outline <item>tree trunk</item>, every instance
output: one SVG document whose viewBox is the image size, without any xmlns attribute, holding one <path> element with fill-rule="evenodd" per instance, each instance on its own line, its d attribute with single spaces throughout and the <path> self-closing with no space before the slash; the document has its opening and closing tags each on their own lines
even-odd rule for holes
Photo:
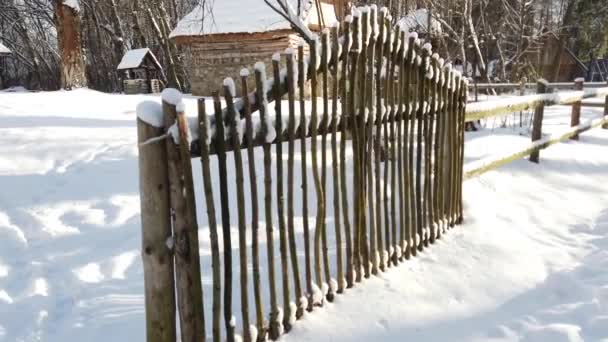
<svg viewBox="0 0 608 342">
<path fill-rule="evenodd" d="M 70 89 L 84 87 L 88 86 L 85 71 L 84 55 L 81 45 L 81 26 L 79 10 L 66 5 L 60 0 L 55 0 L 55 17 L 57 30 L 58 46 L 61 59 L 60 65 L 61 75 L 61 87 L 65 89 Z"/>
</svg>

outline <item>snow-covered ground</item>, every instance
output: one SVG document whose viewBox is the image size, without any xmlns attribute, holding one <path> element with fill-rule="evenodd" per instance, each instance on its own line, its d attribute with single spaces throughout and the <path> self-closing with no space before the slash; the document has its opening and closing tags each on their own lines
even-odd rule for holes
<svg viewBox="0 0 608 342">
<path fill-rule="evenodd" d="M 355 287 L 324 308 L 298 322 L 284 341 L 368 341 L 373 339 L 393 341 L 412 339 L 433 341 L 608 341 L 608 140 L 608 130 L 595 129 L 582 135 L 580 142 L 563 143 L 541 152 L 541 165 L 518 161 L 465 183 L 465 224 L 455 229 L 418 258 Z M 139 256 L 140 240 L 135 107 L 140 101 L 157 97 L 140 95 L 111 95 L 85 90 L 68 92 L 0 93 L 0 341 L 140 341 L 144 339 L 143 271 Z M 467 134 L 466 163 L 519 148 L 529 142 L 526 128 L 501 128 L 501 119 L 488 121 L 481 132 Z M 210 307 L 209 243 L 204 208 L 199 208 L 201 250 L 206 307 Z M 568 127 L 569 106 L 547 109 L 545 131 L 551 133 Z M 601 115 L 600 109 L 583 109 L 583 120 Z M 194 100 L 186 98 L 186 108 L 193 113 Z M 194 172 L 200 174 L 200 163 L 194 163 Z"/>
</svg>

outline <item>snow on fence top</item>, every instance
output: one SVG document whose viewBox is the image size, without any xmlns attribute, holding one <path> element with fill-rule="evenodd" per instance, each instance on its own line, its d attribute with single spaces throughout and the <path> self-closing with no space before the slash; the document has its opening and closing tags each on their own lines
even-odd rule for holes
<svg viewBox="0 0 608 342">
<path fill-rule="evenodd" d="M 11 50 L 6 47 L 6 46 L 1 43 L 0 44 L 0 54 L 11 54 Z"/>
<path fill-rule="evenodd" d="M 149 54 L 156 65 L 159 69 L 163 69 L 160 64 L 149 48 L 142 48 L 140 49 L 130 50 L 126 52 L 118 66 L 117 70 L 131 69 L 140 67 L 145 57 Z"/>
<path fill-rule="evenodd" d="M 407 15 L 399 20 L 398 24 L 403 30 L 408 32 L 415 31 L 429 33 L 434 34 L 443 32 L 442 31 L 441 23 L 437 20 L 431 16 L 430 21 L 430 32 L 427 32 L 429 28 L 429 18 L 430 12 L 426 9 L 419 9 L 412 12 Z"/>
<path fill-rule="evenodd" d="M 540 94 L 521 96 L 516 98 L 500 99 L 496 100 L 472 103 L 468 104 L 466 110 L 466 120 L 470 121 L 502 115 L 517 111 L 534 108 L 541 104 L 549 105 L 568 105 L 586 98 L 608 95 L 608 87 L 603 88 L 587 89 L 580 91 L 571 91 L 549 94 Z"/>
<path fill-rule="evenodd" d="M 256 33 L 277 30 L 291 29 L 290 23 L 274 11 L 262 0 L 222 0 L 214 2 L 211 9 L 203 6 L 198 6 L 191 12 L 178 22 L 177 27 L 170 33 L 170 38 L 185 36 L 195 36 L 207 34 L 250 33 Z M 300 19 L 309 26 L 320 25 L 316 7 L 312 0 L 302 1 L 302 8 L 300 8 Z M 325 25 L 329 26 L 337 22 L 333 5 L 321 3 Z M 297 14 L 297 0 L 285 0 Z"/>
</svg>

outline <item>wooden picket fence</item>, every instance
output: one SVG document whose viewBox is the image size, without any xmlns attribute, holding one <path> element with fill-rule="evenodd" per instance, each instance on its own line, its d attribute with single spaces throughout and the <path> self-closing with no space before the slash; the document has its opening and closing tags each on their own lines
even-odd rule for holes
<svg viewBox="0 0 608 342">
<path fill-rule="evenodd" d="M 271 79 L 267 79 L 263 62 L 255 65 L 255 87 L 251 87 L 248 72 L 241 73 L 239 99 L 232 79 L 227 79 L 209 107 L 203 98 L 198 100 L 198 119 L 190 126 L 177 94 L 165 90 L 161 111 L 148 106 L 139 110 L 140 176 L 142 231 L 148 341 L 176 341 L 176 307 L 182 341 L 200 341 L 207 338 L 206 322 L 210 325 L 212 341 L 235 340 L 235 312 L 240 312 L 241 331 L 244 341 L 275 339 L 292 328 L 294 321 L 365 279 L 396 266 L 423 251 L 463 219 L 462 193 L 465 115 L 467 83 L 414 35 L 393 26 L 387 10 L 364 8 L 360 13 L 296 49 L 273 58 Z M 191 160 L 200 156 L 204 202 L 208 223 L 212 269 L 200 269 L 197 206 Z M 211 318 L 204 315 L 201 274 L 212 273 Z M 256 155 L 263 154 L 263 176 L 256 173 Z M 233 286 L 238 286 L 241 303 L 233 303 Z M 267 260 L 261 260 L 261 239 L 266 245 Z M 231 228 L 238 230 L 237 245 L 231 240 Z M 299 180 L 295 176 L 296 158 L 301 165 Z M 230 217 L 236 213 L 239 223 L 232 227 Z M 233 270 L 232 257 L 239 259 L 238 270 Z M 219 190 L 220 208 L 216 208 L 214 198 Z M 274 232 L 279 232 L 277 254 Z M 284 162 L 282 149 L 286 148 L 288 159 Z M 263 178 L 263 188 L 258 188 L 259 178 Z M 306 191 L 312 181 L 315 190 Z M 238 273 L 238 285 L 232 278 Z M 298 256 L 304 254 L 303 264 Z"/>
</svg>

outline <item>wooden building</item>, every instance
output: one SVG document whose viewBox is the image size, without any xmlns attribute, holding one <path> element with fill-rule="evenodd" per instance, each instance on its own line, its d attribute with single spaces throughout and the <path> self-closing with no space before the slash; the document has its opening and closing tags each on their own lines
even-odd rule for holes
<svg viewBox="0 0 608 342">
<path fill-rule="evenodd" d="M 1 43 L 0 44 L 0 89 L 4 89 L 3 75 L 6 69 L 6 60 L 9 56 L 13 55 L 12 54 L 11 50 Z"/>
<path fill-rule="evenodd" d="M 551 64 L 553 63 L 554 57 L 558 50 L 560 45 L 559 39 L 554 33 L 548 33 L 544 38 L 536 42 L 531 43 L 523 59 L 533 66 L 538 74 L 542 77 L 545 70 L 552 70 Z M 576 78 L 583 77 L 587 77 L 587 67 L 570 49 L 566 48 L 562 51 L 561 62 L 557 82 L 573 82 Z"/>
<path fill-rule="evenodd" d="M 152 52 L 147 48 L 143 48 L 127 51 L 117 68 L 123 85 L 123 91 L 127 94 L 154 93 L 159 93 L 162 89 L 162 82 L 163 76 L 162 67 Z"/>
<path fill-rule="evenodd" d="M 301 38 L 291 27 L 289 22 L 275 12 L 262 0 L 222 0 L 213 2 L 212 16 L 199 6 L 181 20 L 170 36 L 177 44 L 186 47 L 185 61 L 189 67 L 192 93 L 199 96 L 209 96 L 214 91 L 219 90 L 225 77 L 238 77 L 241 69 L 245 67 L 251 68 L 257 61 L 270 61 L 273 54 L 289 47 L 296 48 Z M 316 31 L 333 24 L 343 16 L 348 7 L 347 0 L 304 0 L 298 12 L 302 21 L 306 23 L 311 30 Z M 297 0 L 289 0 L 293 8 L 297 9 Z M 270 70 L 270 63 L 266 67 Z"/>
</svg>

